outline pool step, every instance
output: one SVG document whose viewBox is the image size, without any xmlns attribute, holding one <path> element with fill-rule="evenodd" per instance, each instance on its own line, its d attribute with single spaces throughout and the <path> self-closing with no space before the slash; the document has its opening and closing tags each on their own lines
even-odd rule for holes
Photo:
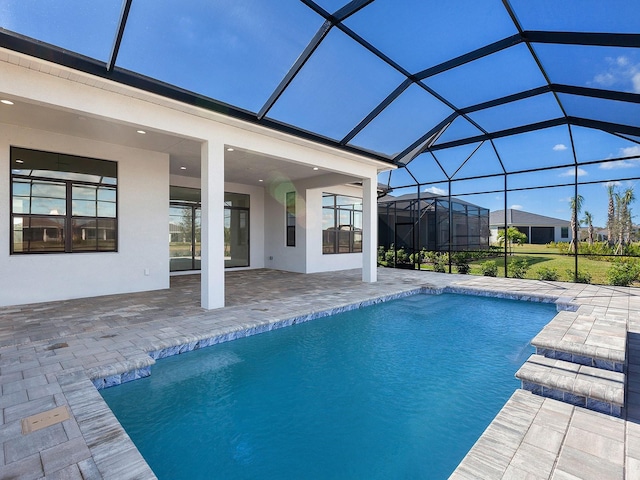
<svg viewBox="0 0 640 480">
<path fill-rule="evenodd" d="M 594 317 L 589 309 L 582 307 L 575 312 L 567 311 L 561 311 L 554 318 L 531 342 L 536 349 L 536 353 L 545 357 L 616 372 L 624 372 L 626 357 L 626 347 L 627 323 L 626 318 L 612 315 Z"/>
<path fill-rule="evenodd" d="M 548 358 L 534 353 L 517 372 L 515 377 L 521 380 L 523 389 L 539 395 L 617 417 L 621 417 L 624 406 L 624 393 L 625 377 L 623 373 L 610 371 L 556 359 Z"/>
</svg>

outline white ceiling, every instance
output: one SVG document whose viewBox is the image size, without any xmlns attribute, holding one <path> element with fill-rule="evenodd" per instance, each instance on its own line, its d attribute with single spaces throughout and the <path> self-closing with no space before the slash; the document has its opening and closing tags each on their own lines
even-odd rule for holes
<svg viewBox="0 0 640 480">
<path fill-rule="evenodd" d="M 200 178 L 200 143 L 194 140 L 165 133 L 146 130 L 145 134 L 136 133 L 140 126 L 119 123 L 74 112 L 55 109 L 51 107 L 14 100 L 14 105 L 0 104 L 0 123 L 16 125 L 132 147 L 166 153 L 170 154 L 170 174 Z M 282 180 L 296 180 L 326 174 L 321 170 L 315 171 L 312 167 L 249 151 L 233 146 L 234 150 L 225 152 L 225 181 L 259 186 Z"/>
</svg>

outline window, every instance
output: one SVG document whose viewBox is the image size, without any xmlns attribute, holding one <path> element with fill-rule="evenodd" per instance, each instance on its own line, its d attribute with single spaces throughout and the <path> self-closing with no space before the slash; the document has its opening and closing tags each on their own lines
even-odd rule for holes
<svg viewBox="0 0 640 480">
<path fill-rule="evenodd" d="M 296 192 L 286 192 L 286 246 L 290 246 L 292 247 L 296 245 Z"/>
<path fill-rule="evenodd" d="M 568 239 L 569 237 L 569 228 L 567 227 L 561 227 L 561 238 L 564 239 Z"/>
<path fill-rule="evenodd" d="M 323 254 L 348 253 L 353 253 L 362 252 L 362 199 L 354 197 L 324 193 L 323 196 Z"/>
<path fill-rule="evenodd" d="M 65 253 L 117 251 L 117 163 L 109 161 L 11 147 L 11 248 L 11 254 L 42 253 Z"/>
</svg>

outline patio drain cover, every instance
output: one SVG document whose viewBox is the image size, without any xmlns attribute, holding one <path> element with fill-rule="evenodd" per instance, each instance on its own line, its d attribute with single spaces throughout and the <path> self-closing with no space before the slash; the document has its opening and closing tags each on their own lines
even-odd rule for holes
<svg viewBox="0 0 640 480">
<path fill-rule="evenodd" d="M 47 411 L 22 419 L 21 423 L 22 425 L 22 431 L 23 435 L 30 433 L 55 424 L 60 423 L 70 418 L 68 410 L 66 406 L 60 406 L 48 411 Z"/>
</svg>

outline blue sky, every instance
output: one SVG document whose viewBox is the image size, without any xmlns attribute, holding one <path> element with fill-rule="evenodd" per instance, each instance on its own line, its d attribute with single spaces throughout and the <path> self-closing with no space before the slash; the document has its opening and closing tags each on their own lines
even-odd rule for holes
<svg viewBox="0 0 640 480">
<path fill-rule="evenodd" d="M 257 113 L 325 20 L 298 0 L 183 0 L 134 0 L 116 65 Z M 517 33 L 517 29 L 499 0 L 459 0 L 443 2 L 376 0 L 345 21 L 345 25 L 413 74 Z M 335 139 L 340 140 L 405 79 L 402 74 L 334 27 L 268 114 L 270 118 Z M 480 59 L 423 79 L 424 88 L 413 84 L 349 143 L 355 146 L 389 155 L 398 154 L 453 112 L 451 107 L 461 108 L 547 84 L 526 45 L 519 44 Z M 0 26 L 102 61 L 108 60 L 122 0 L 90 2 L 83 0 L 0 0 Z M 533 44 L 533 48 L 552 83 L 640 94 L 640 48 Z M 633 33 L 640 32 L 640 3 L 636 0 L 587 0 L 564 2 L 553 0 L 510 0 L 524 30 Z M 494 141 L 501 159 L 507 171 L 562 165 L 574 161 L 568 127 L 560 126 Z M 562 117 L 556 97 L 549 93 L 469 114 L 469 118 L 490 132 Z M 606 211 L 606 183 L 620 180 L 620 188 L 635 186 L 640 170 L 637 159 L 579 168 L 579 181 L 600 184 L 581 187 L 586 209 L 593 212 L 597 224 L 604 226 Z M 569 116 L 640 126 L 640 104 L 593 99 L 560 93 L 558 97 Z M 640 155 L 640 145 L 625 139 L 591 129 L 571 127 L 579 163 Z M 456 178 L 500 172 L 501 168 L 492 146 L 475 144 L 435 153 L 449 175 L 457 171 Z M 507 206 L 568 219 L 568 198 L 573 195 L 564 188 L 509 193 Z M 571 181 L 573 172 L 563 168 L 528 177 L 516 176 L 509 180 L 514 188 Z M 408 166 L 420 182 L 440 182 L 445 176 L 429 155 L 421 155 Z M 480 133 L 478 129 L 462 117 L 457 119 L 439 139 L 439 144 Z M 483 194 L 481 204 L 489 208 L 504 208 L 504 199 Z M 319 5 L 332 13 L 347 2 L 339 0 L 318 0 Z M 392 175 L 392 186 L 414 180 L 403 171 Z M 502 187 L 502 179 L 474 182 L 480 190 L 489 182 Z M 476 153 L 462 167 L 458 168 L 478 146 Z"/>
</svg>

